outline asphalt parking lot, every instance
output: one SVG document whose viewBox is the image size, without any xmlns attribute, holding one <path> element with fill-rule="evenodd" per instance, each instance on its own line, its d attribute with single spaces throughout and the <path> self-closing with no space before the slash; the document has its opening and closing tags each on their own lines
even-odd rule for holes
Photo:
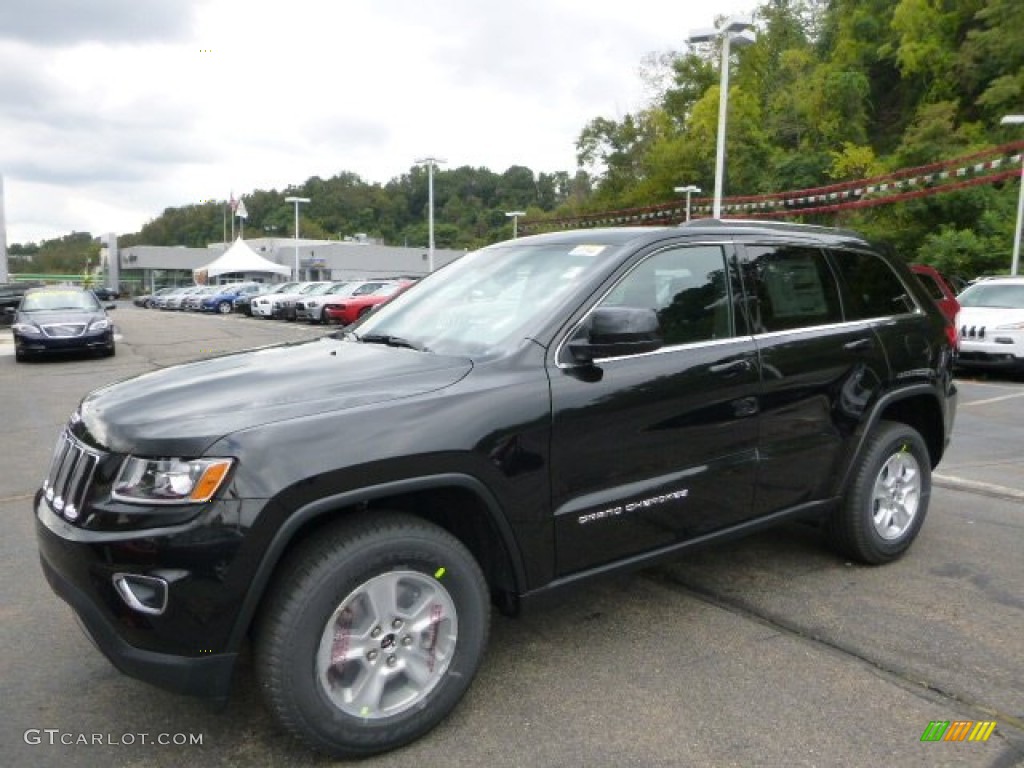
<svg viewBox="0 0 1024 768">
<path fill-rule="evenodd" d="M 592 586 L 519 619 L 495 618 L 489 650 L 478 678 L 454 714 L 430 735 L 402 750 L 363 762 L 367 766 L 1008 766 L 1024 763 L 1024 380 L 987 377 L 963 379 L 954 442 L 937 472 L 929 517 L 917 542 L 904 559 L 879 569 L 854 565 L 832 555 L 811 527 L 790 526 L 690 556 L 670 565 Z M 35 549 L 30 497 L 45 471 L 55 437 L 82 394 L 104 383 L 212 354 L 322 335 L 324 328 L 242 318 L 155 312 L 119 302 L 117 357 L 15 364 L 9 331 L 0 327 L 0 410 L 4 447 L 0 471 L 0 582 L 4 591 L 0 605 L 0 766 L 292 766 L 328 764 L 274 728 L 245 667 L 236 681 L 233 701 L 224 713 L 122 676 L 93 648 L 41 576 Z M 931 721 L 996 722 L 986 742 L 921 742 Z"/>
</svg>

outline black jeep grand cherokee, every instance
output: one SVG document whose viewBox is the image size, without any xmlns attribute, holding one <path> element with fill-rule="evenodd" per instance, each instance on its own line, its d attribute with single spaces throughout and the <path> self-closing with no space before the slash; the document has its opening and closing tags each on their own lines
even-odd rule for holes
<svg viewBox="0 0 1024 768">
<path fill-rule="evenodd" d="M 425 733 L 454 707 L 478 669 L 487 639 L 491 603 L 512 612 L 529 599 L 592 576 L 681 556 L 691 547 L 798 517 L 818 517 L 839 552 L 867 563 L 885 563 L 907 551 L 926 517 L 932 472 L 950 437 L 956 397 L 951 375 L 955 336 L 910 272 L 851 233 L 794 225 L 704 221 L 677 228 L 587 230 L 522 238 L 473 252 L 430 277 L 338 337 L 235 354 L 147 374 L 87 395 L 63 432 L 35 509 L 43 569 L 55 591 L 72 605 L 98 646 L 121 671 L 168 688 L 224 700 L 242 643 L 252 637 L 256 672 L 269 707 L 285 727 L 317 750 L 356 757 L 394 748 Z"/>
</svg>

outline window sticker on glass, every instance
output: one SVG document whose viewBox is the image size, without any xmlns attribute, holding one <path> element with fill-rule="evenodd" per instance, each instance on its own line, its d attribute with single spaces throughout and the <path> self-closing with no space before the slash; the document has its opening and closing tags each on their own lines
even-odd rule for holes
<svg viewBox="0 0 1024 768">
<path fill-rule="evenodd" d="M 578 245 L 569 252 L 568 256 L 588 256 L 592 257 L 597 256 L 605 250 L 607 246 L 603 245 Z"/>
</svg>

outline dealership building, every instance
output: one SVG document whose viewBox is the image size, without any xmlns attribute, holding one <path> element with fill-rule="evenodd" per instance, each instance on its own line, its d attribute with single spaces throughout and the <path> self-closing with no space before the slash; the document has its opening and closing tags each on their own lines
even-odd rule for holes
<svg viewBox="0 0 1024 768">
<path fill-rule="evenodd" d="M 116 248 L 116 279 L 123 293 L 142 293 L 169 286 L 189 285 L 206 280 L 206 269 L 229 250 L 235 255 L 252 256 L 239 262 L 239 271 L 210 277 L 209 283 L 222 283 L 242 281 L 282 282 L 297 272 L 297 280 L 335 280 L 425 276 L 430 270 L 429 251 L 425 248 L 380 245 L 364 239 L 337 241 L 270 238 L 238 240 L 228 248 L 220 243 L 201 248 L 137 245 Z M 461 257 L 465 250 L 435 249 L 433 263 L 435 270 Z"/>
</svg>

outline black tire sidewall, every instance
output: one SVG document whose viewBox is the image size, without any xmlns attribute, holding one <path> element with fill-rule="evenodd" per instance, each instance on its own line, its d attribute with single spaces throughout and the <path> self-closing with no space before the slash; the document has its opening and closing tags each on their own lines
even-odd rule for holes
<svg viewBox="0 0 1024 768">
<path fill-rule="evenodd" d="M 930 457 L 923 439 L 917 431 L 903 423 L 883 422 L 878 428 L 859 462 L 843 505 L 841 520 L 847 553 L 871 564 L 888 562 L 899 557 L 910 547 L 923 525 L 930 501 L 931 485 Z M 913 455 L 919 467 L 921 485 L 918 509 L 911 524 L 897 539 L 885 539 L 875 529 L 872 517 L 872 502 L 874 487 L 882 468 L 890 458 L 905 449 Z"/>
<path fill-rule="evenodd" d="M 288 627 L 280 639 L 289 652 L 277 655 L 284 660 L 280 678 L 300 735 L 316 749 L 339 756 L 359 756 L 373 754 L 406 744 L 430 730 L 451 711 L 469 686 L 482 657 L 488 633 L 489 603 L 484 581 L 474 560 L 461 547 L 453 548 L 440 537 L 407 534 L 399 538 L 393 532 L 376 540 L 368 538 L 351 546 L 342 545 L 293 586 L 302 591 L 301 604 L 289 605 Z M 459 628 L 456 648 L 444 677 L 424 699 L 411 709 L 381 720 L 364 720 L 339 711 L 322 690 L 312 670 L 322 635 L 332 613 L 354 590 L 375 576 L 395 571 L 416 571 L 432 578 L 442 566 L 446 570 L 441 580 L 456 608 Z"/>
</svg>

